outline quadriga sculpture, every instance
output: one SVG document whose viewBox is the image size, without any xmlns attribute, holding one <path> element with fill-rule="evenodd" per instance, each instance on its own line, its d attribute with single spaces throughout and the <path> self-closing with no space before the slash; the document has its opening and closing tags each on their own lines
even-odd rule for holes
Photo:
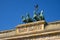
<svg viewBox="0 0 60 40">
<path fill-rule="evenodd" d="M 25 23 L 34 22 L 35 21 L 46 20 L 44 19 L 43 10 L 41 10 L 41 11 L 38 15 L 38 5 L 39 4 L 35 5 L 35 9 L 33 18 L 30 18 L 30 15 L 28 13 L 26 17 L 22 16 L 22 21 Z"/>
</svg>

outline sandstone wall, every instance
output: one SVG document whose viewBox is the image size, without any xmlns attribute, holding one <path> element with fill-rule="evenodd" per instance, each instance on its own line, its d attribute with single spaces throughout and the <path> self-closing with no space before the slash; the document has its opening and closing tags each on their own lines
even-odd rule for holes
<svg viewBox="0 0 60 40">
<path fill-rule="evenodd" d="M 51 36 L 53 35 L 49 36 L 51 35 L 46 36 L 42 36 L 41 38 L 41 36 L 37 37 L 33 37 L 21 39 L 19 40 L 60 40 L 60 35 L 56 34 L 58 35 Z M 17 39 L 16 38 L 16 40 L 17 40 Z"/>
<path fill-rule="evenodd" d="M 7 32 L 3 33 L 0 33 L 0 39 L 4 37 L 6 37 L 16 35 L 16 31 L 14 30 L 12 31 Z"/>
<path fill-rule="evenodd" d="M 60 23 L 52 23 L 48 24 L 45 28 L 45 30 L 55 30 L 60 29 Z"/>
</svg>

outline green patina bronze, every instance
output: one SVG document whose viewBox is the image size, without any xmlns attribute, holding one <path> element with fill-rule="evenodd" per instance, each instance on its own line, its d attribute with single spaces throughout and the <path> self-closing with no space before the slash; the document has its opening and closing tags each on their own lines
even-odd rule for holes
<svg viewBox="0 0 60 40">
<path fill-rule="evenodd" d="M 43 11 L 42 9 L 41 13 L 37 14 L 35 11 L 33 18 L 37 21 L 42 20 L 44 20 Z"/>
<path fill-rule="evenodd" d="M 27 23 L 26 19 L 23 15 L 22 17 L 22 21 L 26 23 Z"/>
<path fill-rule="evenodd" d="M 26 19 L 23 15 L 22 17 L 22 21 L 25 23 L 33 22 L 32 17 L 31 19 L 28 13 L 26 17 Z"/>
<path fill-rule="evenodd" d="M 42 9 L 41 12 L 39 16 L 41 20 L 44 20 L 43 11 Z"/>
<path fill-rule="evenodd" d="M 33 22 L 32 17 L 31 19 L 29 14 L 28 13 L 26 19 L 27 23 L 32 22 Z"/>
<path fill-rule="evenodd" d="M 33 18 L 34 19 L 37 21 L 41 20 L 40 19 L 39 15 L 35 12 Z"/>
<path fill-rule="evenodd" d="M 37 9 L 38 11 L 38 5 L 36 5 L 35 8 L 34 14 L 33 18 L 30 18 L 29 12 L 26 17 L 22 16 L 22 21 L 26 23 L 32 22 L 36 21 L 45 20 L 44 18 L 43 11 L 42 9 L 41 11 L 38 15 Z"/>
</svg>

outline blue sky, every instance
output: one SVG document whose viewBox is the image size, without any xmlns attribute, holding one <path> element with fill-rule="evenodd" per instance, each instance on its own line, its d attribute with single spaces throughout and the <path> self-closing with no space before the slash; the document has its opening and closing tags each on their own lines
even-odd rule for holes
<svg viewBox="0 0 60 40">
<path fill-rule="evenodd" d="M 44 10 L 44 15 L 45 19 L 47 22 L 51 22 L 55 21 L 60 20 L 60 0 L 0 0 L 0 31 L 3 30 L 7 30 L 14 29 L 18 24 L 22 24 L 23 23 L 21 17 L 22 16 L 26 16 L 26 13 L 29 12 L 30 16 L 33 17 L 34 5 L 37 4 L 39 5 L 39 11 Z"/>
</svg>

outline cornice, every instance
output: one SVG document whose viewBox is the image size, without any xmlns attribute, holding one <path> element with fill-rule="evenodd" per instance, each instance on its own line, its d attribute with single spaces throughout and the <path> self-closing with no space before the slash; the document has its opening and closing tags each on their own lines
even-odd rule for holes
<svg viewBox="0 0 60 40">
<path fill-rule="evenodd" d="M 17 28 L 27 26 L 31 26 L 41 24 L 45 24 L 45 21 L 43 19 L 42 21 L 30 22 L 32 23 L 21 24 L 15 27 Z"/>
</svg>

